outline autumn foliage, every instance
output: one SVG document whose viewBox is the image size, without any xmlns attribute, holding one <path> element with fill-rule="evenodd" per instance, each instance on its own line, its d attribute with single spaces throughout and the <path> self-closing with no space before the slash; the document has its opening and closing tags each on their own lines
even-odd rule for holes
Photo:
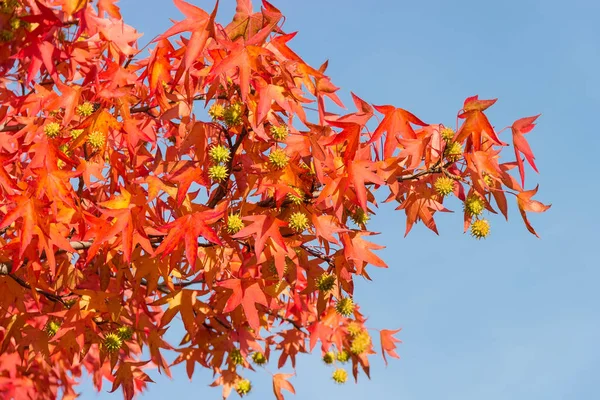
<svg viewBox="0 0 600 400">
<path fill-rule="evenodd" d="M 353 111 L 340 116 L 327 109 L 327 102 L 343 107 L 336 87 L 325 73 L 328 64 L 311 68 L 288 46 L 295 33 L 284 33 L 281 11 L 264 0 L 260 12 L 253 11 L 249 0 L 238 0 L 234 20 L 224 26 L 216 21 L 217 8 L 208 12 L 180 0 L 174 3 L 186 17 L 141 49 L 138 31 L 124 23 L 114 0 L 0 0 L 0 397 L 22 399 L 75 398 L 77 381 L 87 370 L 99 391 L 106 382 L 129 399 L 147 387 L 149 367 L 170 375 L 170 364 L 185 363 L 190 378 L 198 367 L 212 371 L 226 398 L 232 390 L 243 396 L 253 388 L 244 372 L 268 364 L 275 369 L 273 389 L 277 399 L 283 399 L 282 389 L 295 392 L 290 380 L 299 353 L 316 351 L 331 368 L 334 382 L 369 373 L 370 356 L 376 352 L 397 359 L 395 330 L 367 330 L 363 310 L 353 301 L 354 279 L 368 276 L 370 267 L 386 267 L 367 221 L 377 211 L 376 191 L 405 214 L 407 234 L 417 221 L 437 233 L 435 218 L 452 196 L 463 203 L 464 231 L 479 239 L 489 236 L 491 223 L 483 216 L 498 212 L 507 217 L 509 196 L 514 198 L 528 230 L 536 235 L 525 214 L 550 208 L 531 198 L 538 189 L 525 190 L 525 161 L 537 171 L 527 138 L 538 116 L 519 119 L 511 126 L 512 141 L 492 126 L 484 113 L 496 101 L 467 97 L 455 124 L 426 123 L 408 111 L 391 105 L 373 105 L 353 94 Z M 181 341 L 168 344 L 164 334 L 175 322 L 183 325 Z"/>
</svg>

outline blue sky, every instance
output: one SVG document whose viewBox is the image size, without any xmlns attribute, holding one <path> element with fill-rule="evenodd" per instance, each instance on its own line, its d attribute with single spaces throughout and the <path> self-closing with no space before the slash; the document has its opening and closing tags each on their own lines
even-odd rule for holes
<svg viewBox="0 0 600 400">
<path fill-rule="evenodd" d="M 500 98 L 489 114 L 492 124 L 501 129 L 519 118 L 542 113 L 537 127 L 529 136 L 541 175 L 528 171 L 527 189 L 541 183 L 537 199 L 554 205 L 546 214 L 530 216 L 541 240 L 527 233 L 513 202 L 508 222 L 491 215 L 492 235 L 488 240 L 478 242 L 463 234 L 461 213 L 439 216 L 440 238 L 419 225 L 404 239 L 404 216 L 385 204 L 369 226 L 382 233 L 376 240 L 388 248 L 380 253 L 390 266 L 387 270 L 370 269 L 373 282 L 358 282 L 357 297 L 373 328 L 401 328 L 400 360 L 393 360 L 386 369 L 381 358 L 373 358 L 372 379 L 338 386 L 330 380 L 331 370 L 321 363 L 318 354 L 301 357 L 294 379 L 298 400 L 334 398 L 355 399 L 373 398 L 413 400 L 432 399 L 465 400 L 600 399 L 598 380 L 600 323 L 600 264 L 597 257 L 599 214 L 596 202 L 599 196 L 597 154 L 600 143 L 596 118 L 600 109 L 600 1 L 507 0 L 503 1 L 410 1 L 272 0 L 286 15 L 285 32 L 300 31 L 290 46 L 314 67 L 329 59 L 328 73 L 341 89 L 340 96 L 348 105 L 350 90 L 373 104 L 390 104 L 409 109 L 426 122 L 452 124 L 464 98 L 478 93 L 483 98 Z M 169 26 L 168 18 L 182 18 L 169 0 L 121 0 L 125 21 L 144 33 L 143 44 Z M 207 387 L 213 376 L 199 368 L 191 384 L 181 368 L 174 368 L 174 382 L 153 373 L 155 383 L 143 399 L 188 398 L 219 398 L 220 390 Z M 267 373 L 250 376 L 255 385 L 250 399 L 270 399 L 271 385 Z M 89 382 L 83 385 L 83 399 L 118 399 L 121 394 L 93 393 Z M 219 19 L 223 22 L 233 14 L 234 0 L 222 0 Z M 196 0 L 192 3 L 212 10 L 213 1 Z"/>
</svg>

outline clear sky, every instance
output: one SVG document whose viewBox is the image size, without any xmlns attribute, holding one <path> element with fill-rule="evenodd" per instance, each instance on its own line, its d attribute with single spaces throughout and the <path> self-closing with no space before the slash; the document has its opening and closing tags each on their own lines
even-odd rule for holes
<svg viewBox="0 0 600 400">
<path fill-rule="evenodd" d="M 600 398 L 600 304 L 598 248 L 599 149 L 600 73 L 600 1 L 571 0 L 435 1 L 272 0 L 286 17 L 285 32 L 300 31 L 290 46 L 314 67 L 329 59 L 328 74 L 341 89 L 340 97 L 350 106 L 349 91 L 374 104 L 390 104 L 409 109 L 426 122 L 452 125 L 465 97 L 500 98 L 488 115 L 497 129 L 509 125 L 518 118 L 542 113 L 537 127 L 528 135 L 541 175 L 528 170 L 527 189 L 541 183 L 537 199 L 554 206 L 543 215 L 530 214 L 541 240 L 527 233 L 513 202 L 508 223 L 498 216 L 491 216 L 492 236 L 480 243 L 463 234 L 461 213 L 442 215 L 438 220 L 440 238 L 419 224 L 404 240 L 404 215 L 384 205 L 369 227 L 382 233 L 376 241 L 388 248 L 379 254 L 389 263 L 389 270 L 370 269 L 373 282 L 359 282 L 356 295 L 373 328 L 401 328 L 400 360 L 393 360 L 387 368 L 379 356 L 372 359 L 372 378 L 338 387 L 330 379 L 331 369 L 323 365 L 318 354 L 300 357 L 294 383 L 298 400 L 340 399 L 465 400 L 589 400 Z M 151 373 L 156 382 L 143 399 L 218 399 L 221 389 L 210 388 L 211 374 L 198 368 L 191 384 L 182 368 L 173 368 L 174 381 Z M 169 18 L 182 19 L 169 0 L 121 0 L 125 21 L 145 34 L 142 45 L 170 26 Z M 249 399 L 270 399 L 272 391 L 269 376 L 265 372 L 250 376 L 255 386 Z M 121 398 L 121 392 L 94 394 L 89 382 L 83 385 L 83 399 Z M 220 22 L 225 22 L 233 14 L 234 0 L 221 0 Z M 212 10 L 213 0 L 192 0 L 193 4 Z"/>
</svg>

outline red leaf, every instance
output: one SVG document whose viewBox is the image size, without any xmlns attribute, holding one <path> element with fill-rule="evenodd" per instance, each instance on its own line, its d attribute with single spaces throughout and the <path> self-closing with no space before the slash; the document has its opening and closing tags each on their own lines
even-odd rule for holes
<svg viewBox="0 0 600 400">
<path fill-rule="evenodd" d="M 377 111 L 384 114 L 384 118 L 375 131 L 369 143 L 377 142 L 384 132 L 387 132 L 384 149 L 384 157 L 391 157 L 397 146 L 397 134 L 406 139 L 416 139 L 416 134 L 411 124 L 422 126 L 426 126 L 427 124 L 411 113 L 403 109 L 388 105 L 374 107 Z"/>
<path fill-rule="evenodd" d="M 156 254 L 163 254 L 163 258 L 181 245 L 181 240 L 184 239 L 186 257 L 191 267 L 194 268 L 197 256 L 198 241 L 198 237 L 202 236 L 209 241 L 216 244 L 223 245 L 215 231 L 209 225 L 223 217 L 226 209 L 226 203 L 222 203 L 216 208 L 205 211 L 192 213 L 179 218 L 172 222 L 162 227 L 163 230 L 169 230 L 168 234 L 156 251 Z"/>
<path fill-rule="evenodd" d="M 279 228 L 287 226 L 286 222 L 282 221 L 271 215 L 255 215 L 253 216 L 248 216 L 243 218 L 244 221 L 253 221 L 251 225 L 245 227 L 236 234 L 231 237 L 236 238 L 243 238 L 252 235 L 255 237 L 255 243 L 254 248 L 257 259 L 259 259 L 263 251 L 266 241 L 270 238 L 276 242 L 282 249 L 286 250 L 287 248 Z"/>
<path fill-rule="evenodd" d="M 242 306 L 245 315 L 251 328 L 257 331 L 260 329 L 260 322 L 257 309 L 255 304 L 260 304 L 267 307 L 267 301 L 264 293 L 257 282 L 247 281 L 248 280 L 243 281 L 239 279 L 230 279 L 218 283 L 218 286 L 224 287 L 232 290 L 233 292 L 229 298 L 223 311 L 227 313 L 233 311 L 240 305 Z"/>
</svg>

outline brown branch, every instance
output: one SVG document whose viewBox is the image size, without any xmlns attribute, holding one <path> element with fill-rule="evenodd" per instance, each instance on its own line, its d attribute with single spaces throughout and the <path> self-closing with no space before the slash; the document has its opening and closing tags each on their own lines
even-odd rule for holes
<svg viewBox="0 0 600 400">
<path fill-rule="evenodd" d="M 49 300 L 53 302 L 58 302 L 66 306 L 66 304 L 61 296 L 50 293 L 40 289 L 35 288 L 35 291 L 45 297 Z M 32 287 L 26 282 L 23 279 L 12 273 L 8 273 L 7 275 L 23 287 L 32 291 Z"/>
</svg>

